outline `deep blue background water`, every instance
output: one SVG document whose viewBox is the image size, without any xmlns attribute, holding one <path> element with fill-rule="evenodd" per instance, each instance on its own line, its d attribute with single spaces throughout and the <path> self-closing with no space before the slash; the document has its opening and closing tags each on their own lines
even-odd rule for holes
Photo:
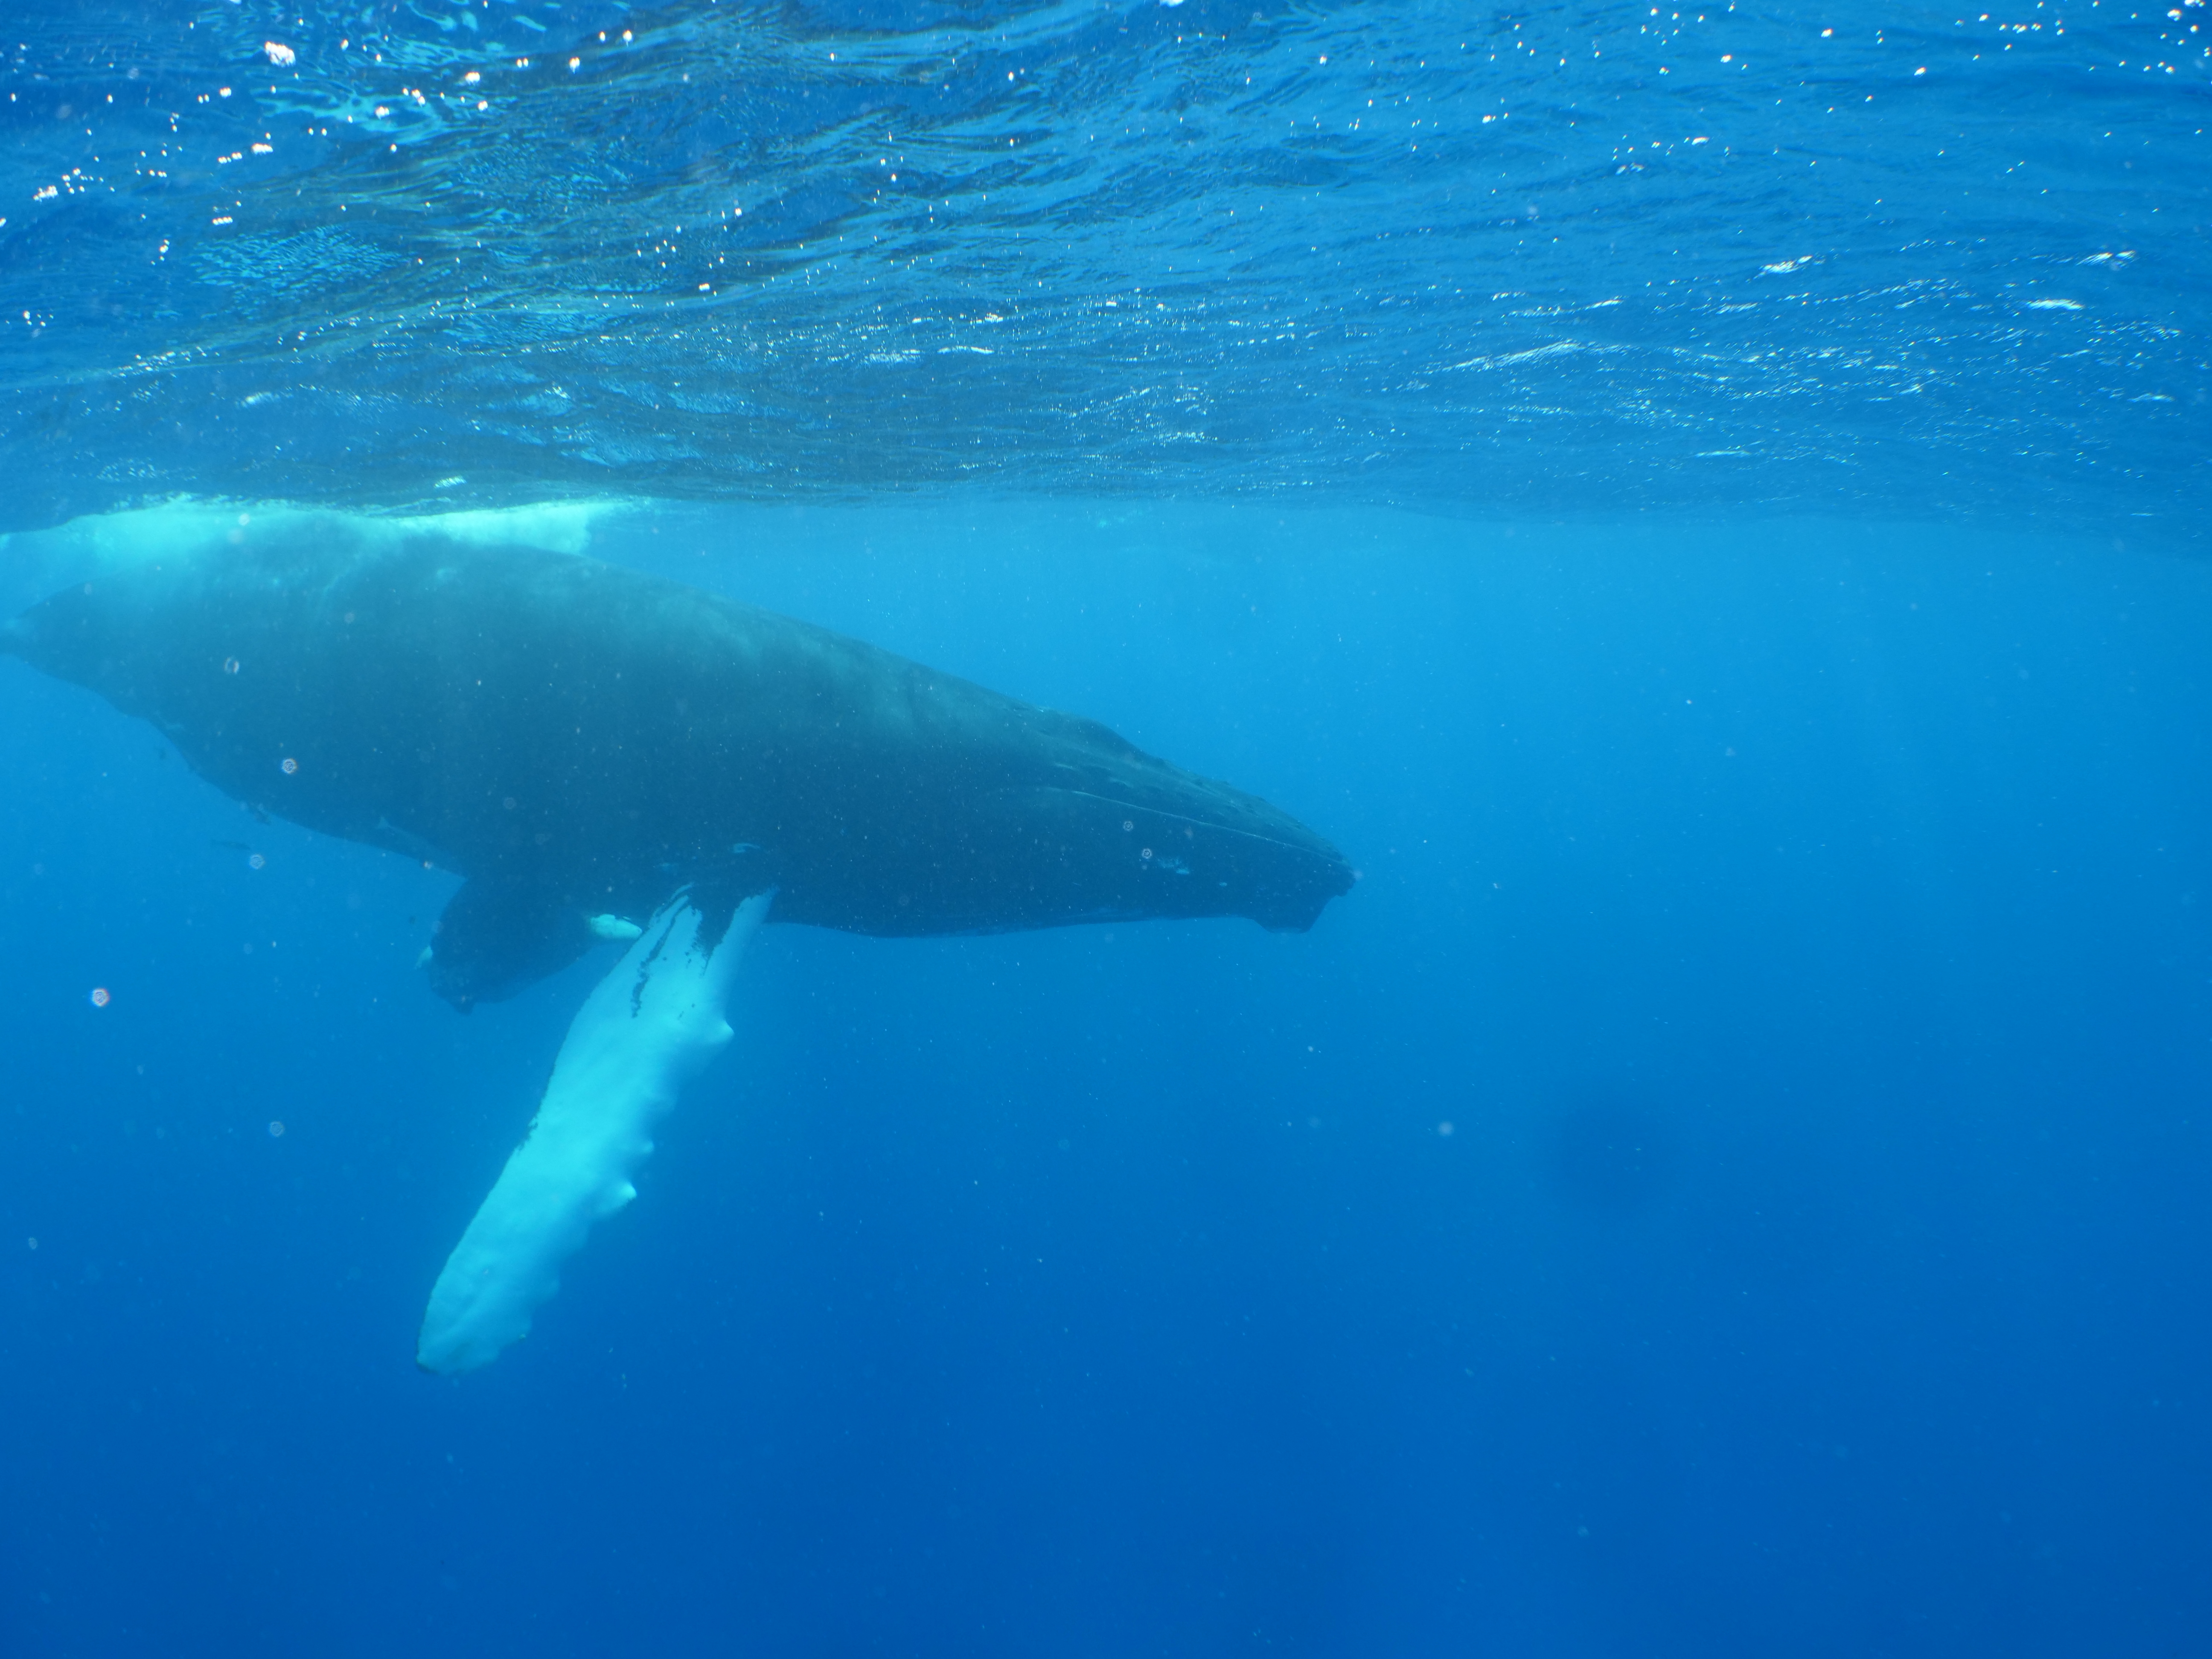
<svg viewBox="0 0 2212 1659">
<path fill-rule="evenodd" d="M 637 1205 L 600 1231 L 522 1348 L 459 1385 L 416 1373 L 411 1341 L 428 1282 L 517 1133 L 592 965 L 462 1021 L 410 969 L 450 878 L 246 816 L 92 697 L 5 665 L 8 1133 L 5 1613 L 13 1651 L 1323 1652 L 2191 1652 L 2208 1616 L 2207 1341 L 2212 949 L 2203 919 L 2212 778 L 2201 675 L 2212 572 L 2162 556 L 1826 523 L 1561 532 L 1392 518 L 1049 504 L 1000 509 L 647 514 L 602 526 L 601 550 L 827 621 L 1024 695 L 1097 713 L 1140 742 L 1263 790 L 1342 840 L 1365 877 L 1309 937 L 1214 922 L 902 944 L 772 928 L 745 965 L 738 1042 L 670 1122 Z"/>
<path fill-rule="evenodd" d="M 159 542 L 285 504 L 376 514 L 601 499 L 589 551 L 738 593 L 1115 728 L 1292 810 L 1347 849 L 1364 878 L 1306 937 L 1219 922 L 898 943 L 773 927 L 744 965 L 736 1042 L 666 1125 L 636 1205 L 598 1232 L 526 1345 L 459 1384 L 411 1364 L 427 1289 L 526 1118 L 593 963 L 461 1020 L 412 969 L 452 878 L 251 817 L 194 779 L 153 730 L 0 659 L 0 1654 L 1193 1655 L 2196 1654 L 2211 1625 L 2212 730 L 2207 727 L 2207 8 L 2024 3 L 2009 11 L 1387 4 L 379 4 L 348 10 L 149 0 L 0 16 L 0 611 L 74 577 L 99 538 Z"/>
</svg>

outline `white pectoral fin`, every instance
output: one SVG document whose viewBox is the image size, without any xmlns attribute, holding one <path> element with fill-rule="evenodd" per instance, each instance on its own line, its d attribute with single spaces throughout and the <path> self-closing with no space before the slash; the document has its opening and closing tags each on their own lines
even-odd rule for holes
<svg viewBox="0 0 2212 1659">
<path fill-rule="evenodd" d="M 481 1368 L 527 1333 L 534 1310 L 556 1292 L 560 1265 L 582 1244 L 592 1224 L 624 1206 L 635 1194 L 630 1178 L 653 1149 L 651 1127 L 674 1103 L 679 1090 L 732 1036 L 724 1012 L 727 988 L 745 946 L 768 913 L 771 893 L 745 898 L 719 939 L 702 939 L 705 919 L 687 893 L 659 911 L 572 1021 L 535 1119 L 449 1258 L 432 1292 L 418 1341 L 418 1364 L 448 1376 Z"/>
</svg>

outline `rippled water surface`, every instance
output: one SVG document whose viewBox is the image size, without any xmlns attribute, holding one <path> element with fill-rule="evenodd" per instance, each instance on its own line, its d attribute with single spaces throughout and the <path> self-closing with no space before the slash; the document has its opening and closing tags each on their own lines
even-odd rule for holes
<svg viewBox="0 0 2212 1659">
<path fill-rule="evenodd" d="M 1184 3 L 380 4 L 321 9 L 155 3 L 22 14 L 9 23 L 0 258 L 8 519 L 19 525 L 191 490 L 384 505 L 569 491 L 837 495 L 964 479 L 1034 491 L 1313 493 L 1467 512 L 1682 506 L 2034 516 L 2071 523 L 2147 514 L 2187 535 L 2183 495 L 2204 481 L 2206 343 L 2191 303 L 2206 261 L 2208 58 L 2202 7 L 2021 3 L 1996 15 L 1909 3 L 1875 8 Z"/>
</svg>

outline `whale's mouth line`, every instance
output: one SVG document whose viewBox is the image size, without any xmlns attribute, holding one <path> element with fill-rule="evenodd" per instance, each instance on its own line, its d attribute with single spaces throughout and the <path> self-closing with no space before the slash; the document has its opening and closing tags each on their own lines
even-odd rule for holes
<svg viewBox="0 0 2212 1659">
<path fill-rule="evenodd" d="M 1240 836 L 1264 845 L 1307 855 L 1322 862 L 1345 863 L 1341 854 L 1304 846 L 1254 830 L 1141 804 L 1106 796 L 1090 791 L 1050 785 L 1058 793 L 1093 801 L 1123 810 L 1139 811 L 1217 832 Z"/>
</svg>

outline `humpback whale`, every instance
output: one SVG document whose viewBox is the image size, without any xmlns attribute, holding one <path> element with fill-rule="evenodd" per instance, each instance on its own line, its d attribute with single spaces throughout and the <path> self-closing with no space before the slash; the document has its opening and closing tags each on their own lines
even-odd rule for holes
<svg viewBox="0 0 2212 1659">
<path fill-rule="evenodd" d="M 0 625 L 0 648 L 156 725 L 197 772 L 244 804 L 320 831 L 408 854 L 462 876 L 424 954 L 428 983 L 458 1010 L 512 994 L 612 938 L 627 949 L 572 1022 L 536 1116 L 433 1289 L 416 1357 L 434 1372 L 475 1370 L 522 1335 L 592 1222 L 626 1204 L 653 1123 L 731 1033 L 722 1011 L 743 945 L 763 922 L 810 924 L 880 936 L 975 933 L 1143 918 L 1246 917 L 1273 930 L 1307 930 L 1353 874 L 1334 847 L 1267 802 L 1148 755 L 1097 722 L 1027 704 L 853 639 L 720 595 L 580 556 L 422 534 L 376 541 L 295 534 L 140 563 L 60 592 Z"/>
</svg>

